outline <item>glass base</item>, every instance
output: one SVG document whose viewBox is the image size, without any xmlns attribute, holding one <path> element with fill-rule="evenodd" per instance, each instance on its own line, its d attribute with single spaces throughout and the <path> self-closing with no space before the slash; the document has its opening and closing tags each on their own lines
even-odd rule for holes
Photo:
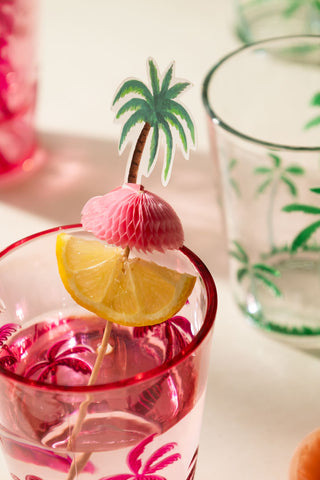
<svg viewBox="0 0 320 480">
<path fill-rule="evenodd" d="M 289 328 L 279 328 L 279 326 L 271 321 L 267 322 L 263 321 L 263 322 L 259 319 L 255 318 L 243 309 L 243 305 L 239 305 L 240 308 L 249 320 L 251 325 L 261 333 L 275 341 L 278 342 L 284 343 L 298 349 L 306 351 L 320 355 L 320 330 L 318 333 L 314 332 L 310 333 L 307 329 L 304 334 L 302 328 L 298 333 Z"/>
<path fill-rule="evenodd" d="M 320 347 L 320 298 L 319 294 L 320 280 L 320 267 L 319 250 L 302 252 L 298 257 L 282 253 L 274 255 L 272 265 L 280 274 L 276 281 L 282 296 L 275 296 L 263 284 L 256 282 L 255 287 L 255 292 L 249 291 L 244 299 L 237 301 L 239 307 L 255 326 L 263 330 L 279 340 L 309 348 Z"/>
</svg>

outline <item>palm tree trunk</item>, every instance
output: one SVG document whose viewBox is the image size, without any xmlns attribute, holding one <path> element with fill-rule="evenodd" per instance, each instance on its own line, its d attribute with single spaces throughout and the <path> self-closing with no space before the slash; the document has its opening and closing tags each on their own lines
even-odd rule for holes
<svg viewBox="0 0 320 480">
<path fill-rule="evenodd" d="M 146 122 L 141 132 L 137 141 L 135 149 L 133 155 L 128 175 L 128 180 L 127 178 L 128 183 L 136 183 L 137 179 L 138 172 L 141 159 L 144 148 L 151 126 L 148 122 Z"/>
</svg>

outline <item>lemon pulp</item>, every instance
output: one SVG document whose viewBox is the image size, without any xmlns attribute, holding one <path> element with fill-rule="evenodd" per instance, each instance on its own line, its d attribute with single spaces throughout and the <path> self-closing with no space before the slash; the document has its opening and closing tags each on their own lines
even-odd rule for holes
<svg viewBox="0 0 320 480">
<path fill-rule="evenodd" d="M 65 288 L 76 302 L 88 310 L 109 321 L 128 326 L 146 326 L 163 322 L 174 315 L 183 307 L 192 291 L 196 280 L 195 276 L 185 273 L 181 273 L 149 261 L 137 257 L 129 258 L 125 255 L 123 249 L 104 244 L 97 240 L 89 240 L 63 233 L 57 236 L 56 251 L 59 273 Z"/>
</svg>

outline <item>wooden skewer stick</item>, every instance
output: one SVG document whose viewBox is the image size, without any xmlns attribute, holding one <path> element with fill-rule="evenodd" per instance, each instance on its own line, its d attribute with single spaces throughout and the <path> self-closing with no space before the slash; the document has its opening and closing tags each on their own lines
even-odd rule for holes
<svg viewBox="0 0 320 480">
<path fill-rule="evenodd" d="M 111 322 L 107 321 L 102 340 L 92 372 L 88 382 L 88 386 L 94 385 L 97 379 L 99 371 L 103 361 L 109 342 L 112 326 Z M 88 394 L 86 400 L 81 403 L 77 420 L 74 426 L 67 445 L 67 450 L 72 450 L 74 446 L 75 441 L 81 430 L 83 422 L 86 416 L 88 407 L 92 399 L 92 395 Z M 93 452 L 85 452 L 78 456 L 75 456 L 72 462 L 70 469 L 68 473 L 67 480 L 73 480 L 76 474 L 80 472 L 86 464 L 92 453 Z"/>
</svg>

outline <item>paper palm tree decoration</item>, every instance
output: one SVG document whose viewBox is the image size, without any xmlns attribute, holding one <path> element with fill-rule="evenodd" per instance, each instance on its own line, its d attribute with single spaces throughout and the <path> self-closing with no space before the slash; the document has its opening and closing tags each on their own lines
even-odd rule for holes
<svg viewBox="0 0 320 480">
<path fill-rule="evenodd" d="M 148 135 L 152 131 L 149 160 L 145 169 L 140 167 L 139 173 L 148 176 L 155 165 L 160 143 L 160 131 L 164 134 L 166 142 L 166 155 L 162 175 L 163 184 L 168 184 L 171 172 L 175 145 L 172 127 L 177 131 L 185 156 L 188 157 L 190 146 L 188 139 L 188 133 L 193 146 L 195 145 L 195 132 L 193 122 L 187 110 L 175 99 L 191 84 L 185 81 L 174 83 L 173 77 L 174 71 L 174 62 L 168 69 L 161 82 L 158 69 L 153 60 L 149 58 L 148 63 L 151 90 L 142 81 L 135 79 L 126 80 L 119 88 L 113 102 L 113 107 L 120 100 L 130 94 L 131 98 L 119 108 L 116 115 L 118 119 L 125 114 L 132 113 L 123 125 L 119 146 L 120 153 L 128 141 L 128 135 L 132 128 L 141 122 L 143 126 L 136 144 L 128 176 L 128 182 L 136 183 L 139 166 Z"/>
<path fill-rule="evenodd" d="M 319 219 L 309 225 L 298 233 L 298 234 L 294 239 L 291 247 L 294 252 L 299 248 L 305 246 L 310 238 L 316 231 L 316 230 L 320 229 L 320 207 L 303 204 L 294 203 L 286 206 L 283 209 L 283 211 L 288 212 L 302 212 L 313 215 L 317 215 Z M 310 190 L 316 194 L 320 194 L 320 188 L 314 188 Z"/>
<path fill-rule="evenodd" d="M 273 218 L 275 201 L 279 186 L 283 183 L 288 188 L 289 192 L 292 196 L 297 196 L 297 189 L 290 176 L 299 176 L 304 174 L 304 169 L 297 165 L 291 165 L 287 167 L 283 166 L 281 158 L 273 153 L 268 153 L 272 163 L 271 167 L 267 166 L 257 167 L 253 173 L 265 176 L 265 180 L 261 183 L 257 190 L 257 194 L 262 194 L 270 186 L 270 197 L 267 218 L 269 237 L 269 241 L 271 249 L 275 249 L 274 241 L 273 222 Z"/>
<path fill-rule="evenodd" d="M 235 249 L 228 253 L 237 260 L 241 265 L 237 272 L 237 279 L 240 284 L 244 278 L 248 277 L 249 279 L 251 291 L 256 297 L 256 283 L 258 282 L 264 284 L 276 296 L 281 296 L 281 291 L 277 286 L 272 279 L 272 277 L 280 277 L 280 272 L 274 268 L 267 265 L 263 263 L 256 263 L 252 264 L 250 260 L 249 256 L 245 250 L 238 241 L 233 241 Z"/>
</svg>

